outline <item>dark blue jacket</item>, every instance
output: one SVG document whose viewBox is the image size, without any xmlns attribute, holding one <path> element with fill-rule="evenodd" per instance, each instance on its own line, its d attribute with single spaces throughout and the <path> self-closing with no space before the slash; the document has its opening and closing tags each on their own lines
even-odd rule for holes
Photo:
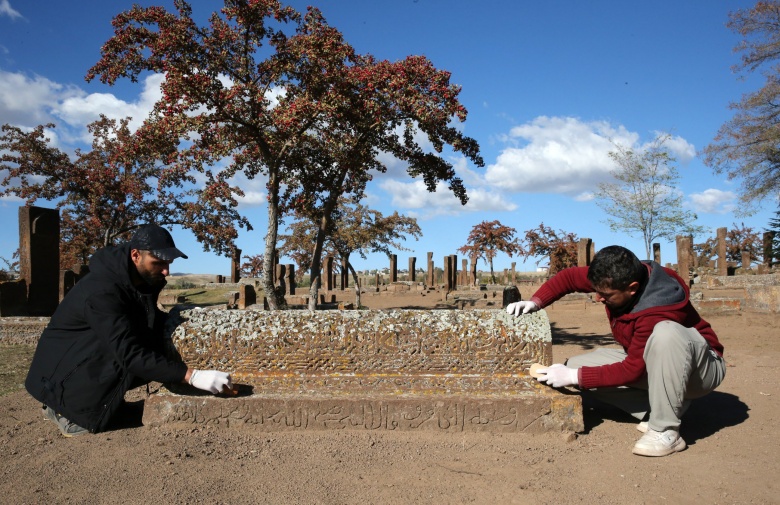
<svg viewBox="0 0 780 505">
<path fill-rule="evenodd" d="M 27 390 L 35 398 L 77 424 L 93 432 L 102 431 L 121 404 L 127 391 L 132 385 L 150 381 L 181 382 L 188 368 L 182 361 L 168 358 L 164 352 L 162 328 L 166 314 L 157 309 L 157 299 L 162 286 L 144 291 L 134 287 L 129 273 L 132 266 L 129 246 L 124 244 L 99 249 L 90 260 L 90 273 L 80 280 L 61 302 L 39 340 L 25 384 Z"/>
</svg>

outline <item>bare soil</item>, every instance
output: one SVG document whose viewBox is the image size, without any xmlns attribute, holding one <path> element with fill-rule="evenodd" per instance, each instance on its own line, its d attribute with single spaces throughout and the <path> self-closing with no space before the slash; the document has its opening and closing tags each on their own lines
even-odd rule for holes
<svg viewBox="0 0 780 505">
<path fill-rule="evenodd" d="M 604 405 L 584 404 L 585 431 L 573 437 L 562 434 L 461 434 L 342 431 L 260 433 L 241 428 L 145 427 L 140 423 L 145 389 L 127 393 L 131 408 L 121 427 L 105 433 L 65 439 L 51 422 L 43 419 L 39 405 L 21 389 L 0 397 L 0 502 L 18 504 L 41 503 L 306 504 L 430 503 L 541 504 L 593 503 L 610 504 L 767 504 L 780 502 L 777 473 L 780 442 L 776 421 L 780 416 L 779 391 L 780 332 L 778 314 L 738 313 L 705 314 L 725 344 L 728 369 L 726 380 L 716 392 L 694 402 L 684 418 L 682 433 L 690 448 L 662 459 L 633 456 L 630 449 L 640 436 L 631 417 Z M 613 345 L 602 306 L 582 300 L 557 303 L 547 309 L 553 329 L 555 363 L 600 345 Z M 442 301 L 438 294 L 364 297 L 362 302 L 371 308 L 434 307 Z M 13 355 L 24 361 L 30 354 L 16 350 Z"/>
</svg>

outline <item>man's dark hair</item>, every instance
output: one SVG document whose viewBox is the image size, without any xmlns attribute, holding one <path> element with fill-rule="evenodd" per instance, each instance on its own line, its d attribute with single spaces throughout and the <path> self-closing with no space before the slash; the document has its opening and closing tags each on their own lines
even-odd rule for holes
<svg viewBox="0 0 780 505">
<path fill-rule="evenodd" d="M 620 290 L 624 290 L 633 282 L 643 282 L 647 275 L 647 269 L 631 251 L 621 246 L 609 246 L 600 250 L 594 257 L 589 267 L 587 278 L 595 288 L 608 288 Z"/>
</svg>

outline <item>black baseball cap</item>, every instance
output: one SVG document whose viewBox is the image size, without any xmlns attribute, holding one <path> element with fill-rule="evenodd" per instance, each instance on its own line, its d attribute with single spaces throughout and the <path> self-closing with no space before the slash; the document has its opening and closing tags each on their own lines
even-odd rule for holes
<svg viewBox="0 0 780 505">
<path fill-rule="evenodd" d="M 189 258 L 176 247 L 172 237 L 168 230 L 154 224 L 146 224 L 139 227 L 129 242 L 131 249 L 146 250 L 159 259 L 165 261 L 172 261 L 178 257 Z"/>
</svg>

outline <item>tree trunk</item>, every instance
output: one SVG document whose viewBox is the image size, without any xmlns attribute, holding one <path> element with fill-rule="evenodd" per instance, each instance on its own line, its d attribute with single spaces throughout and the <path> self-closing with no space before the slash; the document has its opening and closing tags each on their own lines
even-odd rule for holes
<svg viewBox="0 0 780 505">
<path fill-rule="evenodd" d="M 493 259 L 491 257 L 489 261 L 490 269 L 491 283 L 496 285 L 496 281 L 494 273 L 493 263 Z"/>
<path fill-rule="evenodd" d="M 317 279 L 317 283 L 313 281 L 310 290 L 309 310 L 316 310 L 316 298 L 318 295 L 320 271 L 321 267 L 321 257 L 325 239 L 332 221 L 332 215 L 337 205 L 340 193 L 333 190 L 324 202 L 314 249 L 312 256 L 310 274 L 310 278 Z M 339 178 L 334 185 L 335 188 L 341 188 L 347 173 L 346 169 L 342 170 Z"/>
<path fill-rule="evenodd" d="M 268 188 L 269 192 L 268 207 L 268 230 L 265 239 L 265 251 L 263 261 L 263 283 L 264 293 L 270 310 L 278 310 L 282 304 L 279 298 L 280 293 L 277 292 L 274 285 L 274 262 L 278 232 L 279 212 L 278 203 L 278 178 L 276 174 L 270 174 Z"/>
<path fill-rule="evenodd" d="M 321 273 L 321 257 L 326 236 L 326 231 L 329 225 L 330 219 L 330 213 L 328 213 L 321 218 L 315 242 L 315 246 L 312 255 L 310 266 L 310 277 L 312 281 L 310 288 L 309 310 L 315 311 L 317 302 Z"/>
<path fill-rule="evenodd" d="M 355 309 L 359 309 L 361 306 L 361 288 L 359 278 L 356 272 L 353 267 L 349 261 L 348 256 L 345 260 L 348 269 L 352 274 L 354 280 L 355 290 Z"/>
<path fill-rule="evenodd" d="M 315 242 L 315 246 L 310 265 L 310 273 L 311 283 L 310 287 L 308 309 L 311 311 L 316 311 L 317 306 L 318 294 L 321 278 L 321 256 L 324 239 L 324 233 L 318 230 L 317 238 Z"/>
</svg>

